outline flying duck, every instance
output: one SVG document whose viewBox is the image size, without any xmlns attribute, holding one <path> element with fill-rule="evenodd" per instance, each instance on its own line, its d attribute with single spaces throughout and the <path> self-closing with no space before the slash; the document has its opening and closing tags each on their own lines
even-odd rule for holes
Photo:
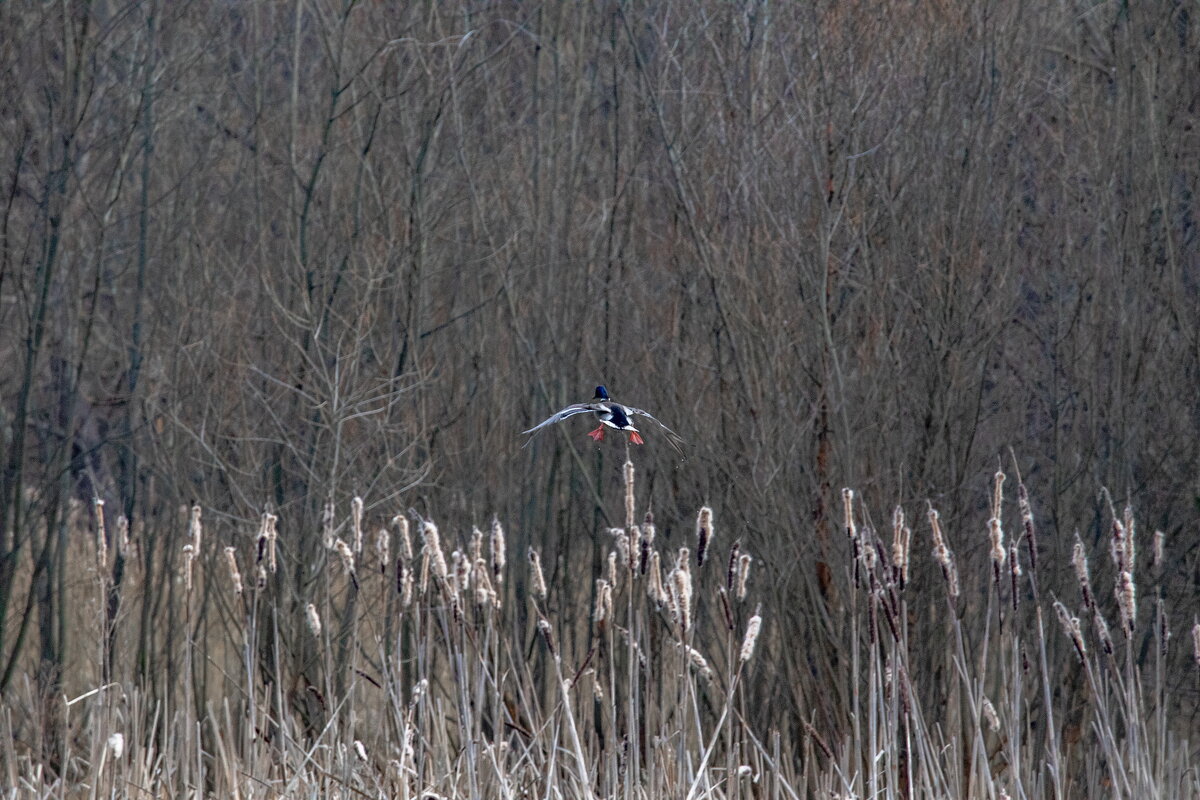
<svg viewBox="0 0 1200 800">
<path fill-rule="evenodd" d="M 680 445 L 683 439 L 649 413 L 641 409 L 623 405 L 611 400 L 605 386 L 596 386 L 595 394 L 590 402 L 573 404 L 565 407 L 534 427 L 523 432 L 523 434 L 535 434 L 542 429 L 575 415 L 591 412 L 599 419 L 601 425 L 587 434 L 596 442 L 603 441 L 606 426 L 612 428 L 629 432 L 629 442 L 638 445 L 645 443 L 639 431 L 632 423 L 631 418 L 634 414 L 643 416 L 660 426 L 666 434 L 668 440 L 676 450 L 682 452 Z"/>
</svg>

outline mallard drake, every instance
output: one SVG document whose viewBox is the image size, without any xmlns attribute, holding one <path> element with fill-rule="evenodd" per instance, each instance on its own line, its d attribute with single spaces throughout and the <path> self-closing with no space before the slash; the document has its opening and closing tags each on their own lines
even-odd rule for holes
<svg viewBox="0 0 1200 800">
<path fill-rule="evenodd" d="M 590 402 L 572 404 L 564 408 L 537 425 L 523 432 L 523 434 L 532 435 L 546 427 L 578 414 L 593 413 L 599 420 L 601 425 L 587 434 L 596 442 L 603 441 L 606 426 L 612 428 L 629 432 L 629 443 L 640 445 L 644 443 L 641 433 L 632 423 L 631 418 L 635 415 L 644 417 L 652 421 L 662 428 L 673 447 L 681 452 L 682 438 L 646 411 L 612 401 L 605 386 L 596 386 L 595 394 Z"/>
</svg>

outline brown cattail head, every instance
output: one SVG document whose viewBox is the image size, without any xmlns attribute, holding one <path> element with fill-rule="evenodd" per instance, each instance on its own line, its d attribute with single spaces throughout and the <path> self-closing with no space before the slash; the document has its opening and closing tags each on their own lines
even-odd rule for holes
<svg viewBox="0 0 1200 800">
<path fill-rule="evenodd" d="M 414 591 L 414 582 L 413 571 L 407 566 L 407 562 L 401 560 L 398 564 L 398 570 L 397 575 L 399 587 L 400 599 L 401 608 L 406 608 L 411 605 Z"/>
<path fill-rule="evenodd" d="M 694 648 L 689 646 L 685 646 L 687 657 L 693 668 L 697 670 L 701 676 L 706 682 L 712 684 L 715 680 L 715 674 L 705 658 L 699 651 Z"/>
<path fill-rule="evenodd" d="M 698 515 L 696 528 L 697 536 L 697 567 L 702 566 L 713 534 L 713 515 L 711 507 L 703 506 Z"/>
<path fill-rule="evenodd" d="M 96 546 L 98 570 L 102 572 L 107 569 L 108 559 L 108 547 L 104 516 L 104 509 L 105 501 L 97 496 L 93 501 L 96 524 Z"/>
<path fill-rule="evenodd" d="M 640 571 L 644 574 L 648 571 L 650 555 L 655 540 L 656 532 L 652 512 L 647 511 L 641 529 L 641 552 Z"/>
<path fill-rule="evenodd" d="M 1136 620 L 1136 591 L 1132 574 L 1126 570 L 1122 570 L 1118 575 L 1114 591 L 1119 610 L 1123 628 L 1127 636 L 1131 636 L 1135 628 Z"/>
<path fill-rule="evenodd" d="M 550 623 L 544 617 L 539 619 L 538 624 L 538 628 L 543 637 L 548 649 L 552 656 L 557 656 L 553 635 L 553 629 Z"/>
<path fill-rule="evenodd" d="M 322 519 L 323 544 L 326 549 L 332 549 L 334 546 L 335 530 L 335 508 L 332 496 L 327 499 L 323 508 Z"/>
<path fill-rule="evenodd" d="M 278 535 L 277 530 L 277 522 L 278 518 L 276 515 L 268 513 L 265 520 L 266 549 L 267 553 L 267 568 L 272 575 L 277 571 L 276 548 L 276 543 Z"/>
<path fill-rule="evenodd" d="M 759 635 L 762 619 L 758 609 L 751 618 L 748 623 L 746 632 L 740 652 L 739 660 L 743 663 L 748 662 L 752 656 L 754 651 L 757 639 Z"/>
<path fill-rule="evenodd" d="M 857 530 L 853 513 L 853 501 L 854 493 L 852 489 L 848 488 L 843 488 L 841 492 L 843 503 L 844 527 L 848 538 L 854 541 L 857 537 Z"/>
<path fill-rule="evenodd" d="M 1153 546 L 1152 565 L 1156 567 L 1164 565 L 1165 537 L 1165 533 L 1161 530 L 1156 530 L 1153 537 Z"/>
<path fill-rule="evenodd" d="M 607 528 L 608 535 L 613 539 L 616 548 L 616 552 L 621 562 L 627 564 L 630 558 L 629 547 L 629 539 L 625 528 Z"/>
<path fill-rule="evenodd" d="M 234 588 L 235 594 L 239 596 L 243 594 L 243 584 L 236 557 L 236 548 L 233 546 L 227 546 L 224 550 L 231 580 Z"/>
<path fill-rule="evenodd" d="M 615 586 L 617 582 L 617 569 L 618 557 L 616 551 L 610 551 L 607 560 L 607 571 L 608 581 L 610 586 Z"/>
<path fill-rule="evenodd" d="M 356 556 L 361 555 L 363 548 L 363 534 L 362 523 L 364 508 L 364 500 L 359 496 L 355 496 L 352 500 L 352 515 L 353 551 Z"/>
<path fill-rule="evenodd" d="M 738 560 L 740 553 L 740 540 L 735 540 L 730 550 L 725 586 L 727 591 L 732 594 L 736 579 L 738 566 Z"/>
<path fill-rule="evenodd" d="M 473 526 L 469 554 L 469 559 L 471 564 L 482 558 L 484 533 L 476 526 Z"/>
<path fill-rule="evenodd" d="M 314 604 L 310 603 L 306 605 L 306 615 L 309 629 L 314 637 L 320 637 L 321 631 L 321 620 Z"/>
<path fill-rule="evenodd" d="M 266 589 L 268 578 L 266 568 L 260 564 L 257 568 L 256 581 L 256 591 L 260 592 Z"/>
<path fill-rule="evenodd" d="M 410 536 L 408 519 L 402 514 L 397 514 L 392 518 L 391 523 L 396 529 L 399 554 L 406 562 L 411 562 L 413 558 L 413 553 Z"/>
<path fill-rule="evenodd" d="M 545 599 L 548 593 L 540 558 L 540 554 L 531 547 L 528 551 L 528 557 L 531 568 L 531 586 L 534 597 L 538 599 Z"/>
<path fill-rule="evenodd" d="M 635 522 L 634 464 L 628 458 L 624 464 L 625 512 L 626 527 L 632 526 Z"/>
<path fill-rule="evenodd" d="M 1125 551 L 1127 563 L 1127 570 L 1132 573 L 1135 571 L 1136 557 L 1136 531 L 1134 515 L 1131 505 L 1127 504 L 1123 511 L 1125 534 Z"/>
<path fill-rule="evenodd" d="M 490 537 L 490 551 L 492 572 L 498 585 L 503 583 L 503 573 L 506 562 L 506 541 L 504 529 L 496 515 L 492 522 Z"/>
<path fill-rule="evenodd" d="M 449 569 L 449 574 L 455 591 L 464 591 L 470 588 L 470 582 L 472 562 L 469 556 L 456 549 L 451 554 Z"/>
<path fill-rule="evenodd" d="M 1114 517 L 1111 529 L 1110 542 L 1110 553 L 1114 566 L 1118 572 L 1127 570 L 1128 562 L 1126 548 L 1127 544 L 1125 527 L 1119 519 Z"/>
<path fill-rule="evenodd" d="M 1076 531 L 1072 555 L 1072 564 L 1081 590 L 1083 603 L 1088 610 L 1095 611 L 1095 606 L 1094 598 L 1091 590 L 1086 552 L 1078 531 Z"/>
<path fill-rule="evenodd" d="M 1018 481 L 1018 506 L 1022 522 L 1023 534 L 1026 538 L 1030 557 L 1030 568 L 1036 576 L 1037 558 L 1037 552 L 1036 531 L 1030 503 L 1027 490 L 1023 482 Z"/>
</svg>

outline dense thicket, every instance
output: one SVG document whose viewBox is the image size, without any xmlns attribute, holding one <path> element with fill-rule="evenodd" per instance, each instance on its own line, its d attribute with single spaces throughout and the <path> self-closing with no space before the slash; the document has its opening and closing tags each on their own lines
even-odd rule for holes
<svg viewBox="0 0 1200 800">
<path fill-rule="evenodd" d="M 156 692 L 172 693 L 161 627 L 179 601 L 165 574 L 186 538 L 185 505 L 198 501 L 218 545 L 250 541 L 264 507 L 277 513 L 287 571 L 278 592 L 302 610 L 311 570 L 323 562 L 322 511 L 330 499 L 342 519 L 358 493 L 374 526 L 413 505 L 457 531 L 500 515 L 515 554 L 539 546 L 548 569 L 588 592 L 608 544 L 598 530 L 620 520 L 618 443 L 593 448 L 581 425 L 562 425 L 523 450 L 519 431 L 605 382 L 618 399 L 649 409 L 688 440 L 684 461 L 649 435 L 637 461 L 667 541 L 681 544 L 701 503 L 715 508 L 719 536 L 754 554 L 776 659 L 751 682 L 764 723 L 794 730 L 802 719 L 834 732 L 847 721 L 840 695 L 822 690 L 846 649 L 844 582 L 839 487 L 853 484 L 877 513 L 901 503 L 918 520 L 932 499 L 964 570 L 988 571 L 986 519 L 997 458 L 1020 470 L 1035 499 L 1043 588 L 1075 598 L 1069 560 L 1074 531 L 1101 553 L 1112 521 L 1099 487 L 1137 509 L 1144 551 L 1155 528 L 1165 531 L 1166 567 L 1139 562 L 1146 596 L 1158 591 L 1181 642 L 1200 594 L 1197 505 L 1200 501 L 1200 255 L 1196 193 L 1200 180 L 1200 34 L 1188 3 L 589 3 L 313 3 L 73 3 L 0 4 L 0 471 L 0 689 L 36 666 L 43 690 L 54 695 L 79 653 L 63 602 L 71 501 L 100 497 L 132 523 L 148 579 L 120 609 L 140 626 L 133 661 Z M 943 592 L 925 558 L 912 583 Z M 1195 701 L 1195 681 L 1180 674 L 1180 699 Z"/>
</svg>

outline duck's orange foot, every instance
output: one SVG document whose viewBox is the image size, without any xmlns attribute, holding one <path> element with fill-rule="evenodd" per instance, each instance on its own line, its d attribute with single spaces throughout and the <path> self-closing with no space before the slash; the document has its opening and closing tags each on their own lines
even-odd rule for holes
<svg viewBox="0 0 1200 800">
<path fill-rule="evenodd" d="M 587 435 L 597 442 L 604 440 L 604 428 L 605 427 L 601 426 L 596 429 L 592 431 L 590 431 Z"/>
<path fill-rule="evenodd" d="M 630 432 L 629 441 L 634 444 L 638 445 L 645 444 L 643 439 L 638 432 L 634 431 L 635 432 Z"/>
</svg>

